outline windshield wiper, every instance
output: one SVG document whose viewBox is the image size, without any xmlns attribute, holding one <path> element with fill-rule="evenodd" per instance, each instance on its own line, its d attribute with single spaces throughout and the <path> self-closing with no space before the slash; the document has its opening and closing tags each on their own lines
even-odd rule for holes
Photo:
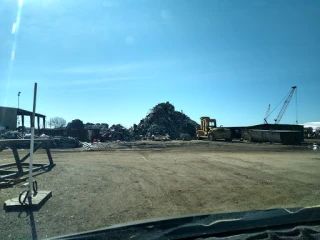
<svg viewBox="0 0 320 240">
<path fill-rule="evenodd" d="M 232 219 L 216 220 L 210 223 L 205 224 L 201 223 L 185 224 L 187 225 L 180 226 L 162 235 L 161 238 L 168 239 L 175 239 L 210 236 L 217 236 L 232 235 L 247 232 L 255 232 L 270 228 L 281 228 L 296 225 L 302 225 L 318 222 L 320 225 L 320 206 L 312 207 L 296 209 L 287 209 L 283 208 L 260 211 L 247 212 L 240 218 Z"/>
<path fill-rule="evenodd" d="M 297 226 L 305 225 L 312 226 L 316 225 L 320 228 L 320 206 L 314 207 L 285 209 L 285 208 L 265 210 L 239 212 L 221 213 L 217 214 L 197 215 L 175 218 L 169 218 L 135 222 L 136 223 L 121 224 L 101 229 L 72 235 L 57 237 L 51 239 L 188 239 L 212 237 L 225 237 L 250 233 L 257 233 L 268 230 L 272 230 L 288 228 L 294 228 Z"/>
</svg>

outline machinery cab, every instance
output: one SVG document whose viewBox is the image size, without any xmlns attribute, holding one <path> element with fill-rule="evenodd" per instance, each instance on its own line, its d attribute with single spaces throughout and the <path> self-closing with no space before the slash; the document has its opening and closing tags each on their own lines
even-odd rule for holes
<svg viewBox="0 0 320 240">
<path fill-rule="evenodd" d="M 196 129 L 198 130 L 196 132 L 197 139 L 205 138 L 209 138 L 209 140 L 222 139 L 224 139 L 228 141 L 232 140 L 231 134 L 231 130 L 226 128 L 221 127 L 217 127 L 216 119 L 210 119 L 210 117 L 201 117 L 200 120 L 200 127 Z"/>
<path fill-rule="evenodd" d="M 216 119 L 211 119 L 208 117 L 201 117 L 200 120 L 200 129 L 198 130 L 202 130 L 205 136 L 206 135 L 207 135 L 210 130 L 210 129 L 215 128 L 216 128 Z"/>
</svg>

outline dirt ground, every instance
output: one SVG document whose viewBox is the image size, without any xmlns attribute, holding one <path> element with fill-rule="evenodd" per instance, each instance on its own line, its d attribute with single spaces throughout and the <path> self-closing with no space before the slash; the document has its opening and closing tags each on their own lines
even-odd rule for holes
<svg viewBox="0 0 320 240">
<path fill-rule="evenodd" d="M 62 150 L 52 150 L 52 156 L 56 166 L 49 172 L 35 172 L 35 178 L 38 182 L 39 190 L 52 190 L 53 195 L 38 212 L 7 212 L 2 209 L 0 215 L 0 239 L 30 239 L 34 237 L 43 238 L 96 229 L 119 223 L 153 218 L 194 214 L 223 212 L 281 207 L 315 206 L 320 204 L 320 152 L 307 145 L 299 146 L 286 146 L 274 144 L 256 144 L 237 142 L 224 142 L 194 141 L 188 142 L 177 141 L 173 142 L 141 142 L 110 145 L 107 149 L 98 151 Z M 0 189 L 0 202 L 16 197 L 22 189 L 19 183 L 13 187 Z M 10 150 L 0 152 L 0 164 L 14 161 Z M 35 163 L 46 162 L 47 157 L 42 149 L 35 156 Z M 20 155 L 27 153 L 21 149 Z"/>
</svg>

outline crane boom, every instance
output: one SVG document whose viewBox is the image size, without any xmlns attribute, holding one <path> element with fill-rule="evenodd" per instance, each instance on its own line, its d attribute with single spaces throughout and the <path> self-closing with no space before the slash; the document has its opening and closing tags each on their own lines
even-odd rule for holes
<svg viewBox="0 0 320 240">
<path fill-rule="evenodd" d="M 264 120 L 264 123 L 267 124 L 268 124 L 268 118 L 270 114 L 270 103 L 268 106 Z"/>
<path fill-rule="evenodd" d="M 278 124 L 281 120 L 291 100 L 293 95 L 296 88 L 296 86 L 293 86 L 292 89 L 284 103 L 276 119 L 275 120 L 275 124 Z"/>
</svg>

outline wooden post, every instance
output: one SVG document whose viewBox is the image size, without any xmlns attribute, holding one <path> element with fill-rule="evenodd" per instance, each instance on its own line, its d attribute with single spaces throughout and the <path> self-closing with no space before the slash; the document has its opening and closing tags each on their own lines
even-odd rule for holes
<svg viewBox="0 0 320 240">
<path fill-rule="evenodd" d="M 40 129 L 40 118 L 41 117 L 37 116 L 37 125 L 39 131 Z"/>
<path fill-rule="evenodd" d="M 11 148 L 15 159 L 16 163 L 19 173 L 19 174 L 23 174 L 23 170 L 19 156 L 16 146 L 12 146 Z"/>
<path fill-rule="evenodd" d="M 50 150 L 48 146 L 47 146 L 46 150 L 50 165 L 54 165 Z"/>
<path fill-rule="evenodd" d="M 24 126 L 25 128 L 24 123 L 24 115 L 22 113 L 22 133 L 24 133 Z"/>
<path fill-rule="evenodd" d="M 42 118 L 43 122 L 43 127 L 45 130 L 45 117 Z"/>
</svg>

